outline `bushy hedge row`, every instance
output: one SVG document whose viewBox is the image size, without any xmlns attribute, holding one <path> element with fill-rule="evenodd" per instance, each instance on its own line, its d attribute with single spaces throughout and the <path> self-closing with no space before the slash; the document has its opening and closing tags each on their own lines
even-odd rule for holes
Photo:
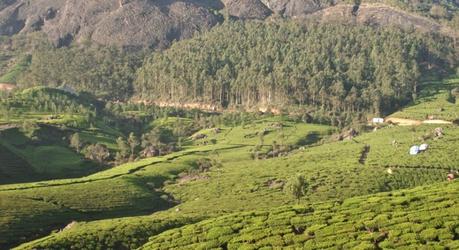
<svg viewBox="0 0 459 250">
<path fill-rule="evenodd" d="M 459 208 L 458 203 L 459 191 L 459 182 L 448 184 L 442 184 L 409 190 L 348 199 L 341 203 L 326 202 L 305 206 L 283 207 L 266 211 L 262 211 L 239 213 L 213 219 L 167 231 L 159 235 L 154 236 L 140 249 L 208 249 L 212 248 L 227 249 L 251 249 L 289 247 L 307 249 L 339 248 L 372 249 L 384 248 L 417 247 L 435 248 L 436 247 L 453 249 L 459 247 L 459 243 L 456 239 L 459 235 Z"/>
</svg>

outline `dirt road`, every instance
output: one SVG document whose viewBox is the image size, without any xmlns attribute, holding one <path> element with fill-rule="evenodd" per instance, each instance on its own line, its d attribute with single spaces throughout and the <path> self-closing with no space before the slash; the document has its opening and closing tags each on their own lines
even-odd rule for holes
<svg viewBox="0 0 459 250">
<path fill-rule="evenodd" d="M 401 118 L 389 117 L 390 118 L 386 118 L 385 121 L 386 123 L 390 122 L 397 125 L 402 126 L 417 126 L 423 124 L 437 124 L 446 125 L 453 124 L 452 122 L 444 120 L 424 120 L 424 121 L 408 119 Z"/>
</svg>

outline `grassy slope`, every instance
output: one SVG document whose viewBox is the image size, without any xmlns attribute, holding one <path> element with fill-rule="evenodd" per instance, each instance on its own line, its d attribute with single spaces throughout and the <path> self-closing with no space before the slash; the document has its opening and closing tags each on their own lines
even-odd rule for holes
<svg viewBox="0 0 459 250">
<path fill-rule="evenodd" d="M 31 181 L 36 180 L 34 176 L 38 175 L 30 165 L 20 157 L 1 144 L 0 145 L 0 183 L 6 184 L 7 183 L 13 183 Z"/>
<path fill-rule="evenodd" d="M 452 103 L 447 100 L 447 92 L 454 88 L 459 86 L 459 76 L 441 81 L 424 82 L 421 86 L 420 98 L 412 105 L 402 109 L 401 111 L 394 113 L 391 117 L 421 120 L 425 120 L 427 116 L 432 115 L 435 119 L 439 119 L 451 121 L 459 118 L 459 101 Z"/>
<path fill-rule="evenodd" d="M 329 131 L 327 127 L 286 122 L 283 130 L 275 129 L 276 120 L 264 120 L 236 127 L 222 127 L 222 133 L 205 130 L 198 133 L 207 134 L 207 138 L 186 143 L 186 150 L 165 157 L 153 158 L 125 165 L 84 178 L 15 185 L 0 185 L 0 198 L 6 205 L 0 217 L 2 231 L 0 242 L 12 244 L 46 234 L 52 228 L 58 228 L 73 220 L 91 220 L 115 217 L 123 218 L 81 223 L 61 233 L 52 234 L 47 237 L 23 246 L 23 248 L 64 248 L 88 246 L 94 248 L 139 247 L 150 237 L 167 229 L 230 213 L 271 208 L 295 203 L 294 199 L 284 194 L 280 188 L 270 187 L 267 181 L 274 180 L 284 181 L 298 173 L 304 174 L 309 184 L 308 193 L 301 203 L 310 204 L 328 200 L 341 200 L 357 196 L 412 187 L 444 181 L 448 169 L 457 169 L 457 155 L 459 127 L 453 126 L 444 126 L 445 136 L 440 140 L 426 139 L 432 147 L 425 153 L 416 157 L 408 156 L 410 145 L 423 142 L 420 137 L 433 130 L 436 126 L 424 125 L 416 128 L 390 127 L 358 137 L 352 141 L 328 143 L 295 151 L 289 156 L 266 160 L 252 160 L 249 153 L 260 140 L 255 134 L 266 128 L 270 131 L 264 138 L 265 149 L 275 140 L 280 142 L 283 137 L 284 143 L 316 142 Z M 177 181 L 177 174 L 193 167 L 196 161 L 203 158 L 210 158 L 220 162 L 222 166 L 202 175 L 201 179 L 188 182 Z M 125 217 L 133 215 L 138 215 L 166 208 L 171 205 L 169 197 L 174 197 L 181 204 L 171 209 L 145 216 Z M 369 146 L 369 152 L 364 158 L 364 164 L 360 163 L 365 146 Z M 215 145 L 203 146 L 203 142 L 215 139 Z M 394 168 L 394 174 L 386 173 L 388 167 Z M 399 147 L 394 147 L 391 143 L 395 138 Z M 32 213 L 34 220 L 25 220 Z M 51 213 L 57 213 L 52 217 L 47 217 Z M 43 209 L 32 210 L 36 206 Z M 13 237 L 17 242 L 9 241 Z M 78 199 L 83 194 L 85 199 Z"/>
<path fill-rule="evenodd" d="M 19 58 L 18 62 L 7 70 L 4 74 L 0 76 L 0 82 L 3 83 L 16 83 L 16 82 L 18 78 L 23 72 L 27 70 L 30 62 L 30 58 L 26 56 L 22 57 L 24 58 Z"/>
<path fill-rule="evenodd" d="M 115 245 L 123 245 L 129 248 L 137 247 L 149 237 L 163 231 L 168 228 L 190 223 L 194 221 L 234 212 L 270 208 L 295 203 L 294 199 L 286 195 L 278 188 L 271 188 L 265 183 L 272 179 L 284 180 L 298 173 L 305 174 L 310 186 L 307 196 L 301 203 L 312 203 L 332 199 L 343 199 L 355 196 L 393 190 L 442 181 L 446 177 L 445 171 L 436 167 L 436 159 L 426 160 L 425 165 L 432 167 L 425 169 L 400 168 L 392 175 L 386 174 L 386 165 L 360 164 L 359 161 L 363 147 L 368 144 L 378 144 L 382 152 L 393 152 L 392 144 L 380 143 L 378 132 L 358 137 L 356 141 L 332 143 L 297 151 L 290 156 L 267 160 L 252 161 L 249 156 L 249 150 L 253 147 L 241 145 L 236 148 L 219 150 L 218 154 L 210 153 L 201 154 L 191 153 L 181 156 L 182 152 L 169 157 L 174 159 L 151 165 L 146 159 L 142 162 L 147 165 L 134 173 L 128 174 L 134 167 L 129 164 L 93 176 L 90 178 L 102 178 L 111 175 L 118 171 L 127 175 L 106 182 L 98 181 L 99 185 L 112 185 L 111 181 L 134 180 L 136 184 L 142 186 L 149 182 L 161 185 L 163 180 L 174 179 L 177 173 L 190 167 L 196 159 L 204 157 L 217 157 L 223 166 L 206 174 L 208 178 L 181 184 L 177 183 L 167 184 L 160 190 L 180 200 L 181 204 L 169 210 L 148 216 L 132 217 L 83 223 L 63 233 L 54 234 L 24 247 L 66 248 L 77 247 L 83 243 L 102 248 L 106 248 Z M 100 190 L 97 195 L 88 196 L 85 202 L 98 203 L 97 198 L 108 195 L 125 195 Z M 62 190 L 68 190 L 68 195 L 55 197 L 63 203 L 69 195 L 77 191 L 76 186 L 63 184 Z M 407 151 L 411 137 L 405 136 L 399 141 Z M 167 172 L 166 177 L 158 182 L 158 167 Z M 387 128 L 387 131 L 406 133 L 405 128 Z M 245 131 L 252 134 L 253 130 L 248 125 L 246 129 L 239 127 L 234 131 Z M 246 133 L 236 133 L 232 141 L 244 140 L 237 136 Z M 225 143 L 203 147 L 205 148 L 224 147 Z M 444 139 L 454 138 L 455 134 L 447 134 Z M 101 210 L 110 210 L 108 202 L 106 207 L 100 206 Z M 12 191 L 12 196 L 18 196 L 20 191 Z M 379 153 L 375 155 L 385 158 L 389 156 Z M 43 188 L 42 194 L 48 193 L 48 188 Z M 168 172 L 176 167 L 176 173 Z M 144 192 L 151 195 L 151 189 Z M 421 135 L 422 131 L 412 132 Z M 318 128 L 311 126 L 313 132 Z M 432 151 L 432 156 L 439 152 Z M 410 159 L 416 162 L 416 157 Z M 450 130 L 457 131 L 457 127 Z M 445 150 L 454 150 L 452 147 Z M 135 200 L 139 198 L 130 196 Z M 133 206 L 130 210 L 137 208 Z"/>
<path fill-rule="evenodd" d="M 103 143 L 112 151 L 117 150 L 116 139 L 122 135 L 119 131 L 106 125 L 101 119 L 93 122 L 91 127 L 82 113 L 67 114 L 65 110 L 57 110 L 53 112 L 40 112 L 34 111 L 34 107 L 45 104 L 45 100 L 52 100 L 60 98 L 66 102 L 62 106 L 72 103 L 91 110 L 95 104 L 91 98 L 82 96 L 78 97 L 59 90 L 50 88 L 37 87 L 17 92 L 2 102 L 14 103 L 12 110 L 8 118 L 0 115 L 0 123 L 17 124 L 19 128 L 26 121 L 42 125 L 35 133 L 37 138 L 31 139 L 25 136 L 20 129 L 8 129 L 0 132 L 0 144 L 7 148 L 15 157 L 27 162 L 23 169 L 29 166 L 30 172 L 15 171 L 15 163 L 3 166 L 6 172 L 14 173 L 9 180 L 0 183 L 19 183 L 25 181 L 35 181 L 64 178 L 73 178 L 87 175 L 102 170 L 97 164 L 89 161 L 69 147 L 69 137 L 72 133 L 79 132 L 81 143 Z M 0 155 L 0 161 L 7 161 L 6 154 Z"/>
<path fill-rule="evenodd" d="M 95 171 L 100 170 L 95 164 L 87 161 L 80 155 L 68 148 L 62 140 L 61 134 L 59 130 L 52 128 L 41 128 L 38 133 L 40 133 L 40 137 L 46 137 L 47 142 L 37 141 L 32 140 L 25 136 L 17 129 L 12 129 L 2 132 L 0 138 L 0 144 L 18 159 L 26 163 L 24 167 L 29 166 L 29 172 L 18 172 L 14 170 L 17 168 L 16 164 L 9 164 L 2 167 L 7 168 L 6 172 L 15 173 L 8 182 L 0 182 L 3 183 L 18 183 L 25 180 L 31 181 L 46 180 L 60 178 L 76 177 L 86 175 Z M 0 161 L 7 161 L 8 154 L 1 154 Z"/>
<path fill-rule="evenodd" d="M 86 108 L 91 107 L 91 100 L 87 100 L 57 89 L 42 87 L 35 87 L 16 92 L 11 96 L 5 99 L 0 100 L 2 102 L 13 104 L 10 108 L 8 112 L 4 112 L 0 118 L 0 124 L 21 123 L 25 120 L 27 120 L 44 124 L 59 125 L 82 124 L 85 122 L 85 118 L 82 114 L 76 113 L 70 114 L 64 110 L 57 112 L 41 112 L 35 111 L 37 105 L 44 105 L 47 100 L 53 100 L 57 98 L 63 99 L 66 103 L 61 104 L 61 109 L 72 103 L 76 105 L 80 105 Z"/>
<path fill-rule="evenodd" d="M 90 220 L 143 214 L 149 213 L 169 207 L 170 203 L 167 199 L 161 197 L 162 192 L 154 189 L 160 187 L 165 180 L 172 178 L 178 173 L 190 167 L 189 163 L 195 159 L 203 156 L 198 153 L 186 151 L 164 157 L 151 159 L 125 165 L 80 179 L 71 179 L 27 184 L 7 185 L 1 186 L 0 196 L 2 211 L 0 215 L 0 245 L 8 245 L 15 244 L 27 238 L 41 236 L 52 228 L 61 227 L 73 220 Z M 182 161 L 177 163 L 172 160 L 180 156 Z M 148 173 L 144 168 L 148 168 Z"/>
<path fill-rule="evenodd" d="M 269 249 L 289 246 L 292 249 L 369 249 L 418 247 L 422 246 L 426 249 L 442 248 L 457 249 L 459 245 L 459 181 L 448 184 L 444 183 L 413 189 L 347 199 L 343 201 L 334 201 L 314 203 L 309 205 L 283 207 L 267 210 L 238 213 L 212 219 L 168 231 L 150 238 L 148 243 L 140 249 Z"/>
<path fill-rule="evenodd" d="M 62 225 L 74 219 L 81 220 L 106 218 L 118 213 L 120 215 L 139 214 L 164 208 L 165 201 L 157 198 L 162 192 L 155 191 L 152 185 L 157 188 L 162 186 L 163 182 L 168 179 L 174 179 L 176 174 L 190 168 L 196 160 L 204 158 L 209 155 L 209 150 L 213 151 L 222 148 L 231 148 L 230 152 L 238 154 L 237 148 L 245 148 L 244 146 L 236 145 L 218 144 L 210 146 L 189 147 L 187 150 L 163 157 L 144 160 L 139 162 L 122 166 L 81 179 L 54 181 L 28 184 L 8 185 L 1 186 L 3 190 L 0 194 L 5 204 L 11 204 L 11 206 L 4 206 L 4 225 L 12 224 L 15 230 L 5 228 L 6 232 L 18 233 L 31 236 L 38 228 L 45 229 L 57 225 Z M 36 219 L 31 222 L 22 220 L 15 223 L 17 219 L 22 218 L 29 213 L 28 207 L 34 207 L 37 200 L 49 204 L 42 211 L 38 210 L 34 214 L 41 219 Z M 55 203 L 64 208 L 71 208 L 74 213 L 55 216 L 51 219 L 45 215 L 55 208 Z M 244 158 L 248 158 L 247 148 L 241 152 Z M 4 234 L 4 240 L 9 239 L 8 234 Z M 90 194 L 82 190 L 86 189 L 91 190 Z M 324 131 L 329 130 L 324 125 Z M 85 198 L 80 200 L 82 194 Z"/>
</svg>

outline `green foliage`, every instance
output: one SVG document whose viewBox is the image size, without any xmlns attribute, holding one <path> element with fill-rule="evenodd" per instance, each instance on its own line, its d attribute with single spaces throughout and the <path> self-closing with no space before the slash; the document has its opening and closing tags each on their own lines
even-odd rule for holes
<svg viewBox="0 0 459 250">
<path fill-rule="evenodd" d="M 448 67 L 448 60 L 454 57 L 450 39 L 423 34 L 405 33 L 395 29 L 336 25 L 309 25 L 305 27 L 293 21 L 286 21 L 278 23 L 240 22 L 228 22 L 201 36 L 177 43 L 168 50 L 154 54 L 147 60 L 139 71 L 135 86 L 135 94 L 143 99 L 169 103 L 200 102 L 225 107 L 242 107 L 252 109 L 256 106 L 281 108 L 298 104 L 329 111 L 329 117 L 336 113 L 349 112 L 353 114 L 361 112 L 387 113 L 409 102 L 420 78 L 424 63 L 436 64 L 442 67 Z"/>
<path fill-rule="evenodd" d="M 22 246 L 26 248 L 66 249 L 86 247 L 105 249 L 141 247 L 151 236 L 151 241 L 167 238 L 160 246 L 166 248 L 247 247 L 262 248 L 292 246 L 309 249 L 366 247 L 370 244 L 391 247 L 407 247 L 417 244 L 453 246 L 456 227 L 454 214 L 457 194 L 455 184 L 427 186 L 412 191 L 394 192 L 400 189 L 441 182 L 446 179 L 446 171 L 457 169 L 456 144 L 459 131 L 456 126 L 443 126 L 444 136 L 436 139 L 424 137 L 427 133 L 432 133 L 436 126 L 425 125 L 414 128 L 388 126 L 372 133 L 364 133 L 350 141 L 337 142 L 326 139 L 335 129 L 330 126 L 307 124 L 297 117 L 269 116 L 229 113 L 216 116 L 150 108 L 134 105 L 120 105 L 120 114 L 137 114 L 148 122 L 137 134 L 155 131 L 154 140 L 164 135 L 176 138 L 180 133 L 184 139 L 182 151 L 129 163 L 86 177 L 80 178 L 0 186 L 1 211 L 0 216 L 0 244 L 11 246 L 42 236 L 49 236 Z M 112 152 L 117 151 L 116 138 L 122 136 L 108 126 L 104 128 L 98 120 L 106 116 L 104 109 L 93 121 L 94 129 L 79 131 L 81 139 L 95 144 L 103 138 L 111 143 Z M 296 197 L 285 195 L 282 189 L 289 184 L 288 179 L 299 174 L 308 182 L 307 195 L 301 199 L 302 206 L 285 209 L 277 207 L 296 203 Z M 258 145 L 260 151 L 268 153 L 276 140 L 276 148 L 288 145 L 290 149 L 278 157 L 255 160 L 251 159 L 251 149 Z M 429 150 L 415 157 L 408 155 L 409 146 L 422 142 L 430 143 Z M 47 235 L 53 230 L 59 229 L 73 220 L 88 221 L 63 232 Z M 437 229 L 435 241 L 423 240 L 419 235 L 428 228 Z M 191 224 L 211 217 L 222 225 L 210 221 L 210 229 Z M 227 222 L 234 212 L 253 211 L 243 218 Z M 163 236 L 162 231 L 188 224 L 179 234 L 175 229 L 171 236 Z M 189 173 L 201 167 L 197 178 L 189 178 L 181 173 Z M 362 157 L 362 148 L 369 146 L 365 163 L 359 162 Z M 17 143 L 23 145 L 28 140 L 15 137 Z M 391 193 L 362 197 L 357 196 L 385 192 Z M 124 141 L 127 154 L 131 152 L 128 143 Z M 428 239 L 431 235 L 426 230 L 424 237 Z M 391 228 L 390 234 L 385 234 L 385 228 Z M 390 142 L 398 140 L 397 148 Z M 159 118 L 151 122 L 147 117 Z M 146 134 L 144 143 L 150 141 Z M 168 117 L 177 113 L 179 117 Z M 390 166 L 392 173 L 386 172 Z"/>
<path fill-rule="evenodd" d="M 90 119 L 95 116 L 95 105 L 97 101 L 89 96 L 84 95 L 76 96 L 63 90 L 50 88 L 38 87 L 21 91 L 1 100 L 0 98 L 0 110 L 6 110 L 10 115 L 10 122 L 17 120 L 43 120 L 49 123 L 61 122 L 70 126 L 76 124 L 76 128 Z M 65 119 L 73 116 L 77 116 L 81 119 Z"/>
<path fill-rule="evenodd" d="M 158 208 L 158 201 L 173 197 L 182 201 L 177 207 L 150 216 L 130 217 L 101 221 L 95 221 L 69 231 L 65 234 L 57 234 L 33 243 L 30 248 L 68 248 L 79 246 L 81 241 L 103 248 L 110 248 L 114 242 L 134 248 L 142 245 L 147 237 L 141 228 L 150 228 L 155 220 L 166 217 L 173 220 L 178 216 L 193 217 L 199 220 L 237 211 L 271 210 L 275 207 L 295 203 L 295 198 L 284 194 L 279 188 L 269 184 L 273 178 L 282 182 L 297 174 L 302 174 L 309 181 L 308 195 L 301 200 L 303 204 L 314 204 L 314 209 L 303 207 L 295 209 L 307 214 L 318 211 L 309 217 L 297 217 L 290 219 L 291 213 L 287 211 L 268 220 L 259 212 L 251 213 L 254 219 L 244 218 L 244 223 L 238 222 L 222 225 L 223 231 L 215 232 L 220 236 L 200 245 L 202 238 L 182 234 L 174 236 L 178 240 L 163 244 L 165 248 L 171 248 L 194 241 L 189 247 L 219 246 L 233 239 L 226 226 L 231 226 L 232 230 L 239 233 L 243 242 L 234 242 L 235 248 L 254 241 L 262 247 L 272 244 L 299 244 L 305 248 L 341 245 L 345 248 L 354 247 L 366 242 L 373 242 L 380 234 L 359 233 L 379 229 L 410 204 L 423 204 L 424 196 L 410 196 L 402 192 L 372 197 L 341 200 L 355 196 L 416 186 L 445 180 L 445 170 L 436 170 L 438 159 L 426 160 L 423 166 L 430 164 L 429 169 L 397 168 L 392 175 L 387 174 L 383 159 L 395 157 L 380 155 L 381 164 L 362 166 L 359 162 L 362 146 L 369 145 L 380 148 L 374 150 L 392 149 L 392 144 L 379 142 L 380 134 L 371 133 L 355 139 L 361 142 L 336 142 L 318 146 L 308 147 L 284 157 L 256 161 L 250 160 L 249 150 L 259 138 L 244 138 L 244 134 L 258 131 L 274 121 L 264 121 L 256 126 L 234 127 L 229 134 L 223 126 L 221 133 L 215 134 L 218 144 L 203 146 L 187 146 L 185 150 L 162 157 L 157 157 L 123 165 L 85 178 L 18 185 L 0 186 L 13 200 L 25 196 L 30 196 L 30 192 L 38 192 L 37 197 L 50 197 L 62 204 L 85 211 L 94 211 L 90 214 L 100 219 L 110 211 L 115 211 L 121 216 L 126 216 L 126 210 L 139 215 L 142 209 Z M 283 120 L 286 142 L 293 141 L 308 131 L 318 131 L 318 125 L 296 124 Z M 352 242 L 330 241 L 311 241 L 312 236 L 342 234 L 355 230 L 357 224 L 360 239 Z M 185 182 L 177 175 L 197 167 L 197 161 L 208 165 L 209 159 L 212 165 L 204 178 Z M 441 211 L 452 206 L 455 202 L 441 197 L 431 197 L 435 202 L 428 203 Z M 239 230 L 252 221 L 262 228 L 268 228 L 262 223 L 267 223 L 272 230 L 256 232 Z M 384 130 L 400 138 L 409 129 L 397 127 Z M 334 215 L 333 208 L 342 204 L 360 209 L 356 211 L 343 209 L 343 213 Z M 92 190 L 82 203 L 76 201 L 74 195 L 88 188 Z M 293 233 L 292 239 L 280 241 L 277 232 Z M 449 195 L 426 187 L 425 195 Z M 46 221 L 68 223 L 68 217 L 60 216 Z M 17 210 L 19 219 L 29 205 L 20 201 L 24 209 Z M 266 139 L 267 144 L 276 138 L 275 133 L 269 133 Z M 41 218 L 50 211 L 48 207 L 35 215 Z M 36 226 L 31 228 L 20 233 L 27 236 Z M 202 232 L 189 227 L 188 234 Z M 409 218 L 402 216 L 399 222 L 404 224 Z M 438 155 L 440 151 L 434 150 L 430 157 Z M 149 196 L 160 197 L 152 203 Z M 24 221 L 12 225 L 24 227 Z M 152 232 L 151 236 L 158 235 L 162 230 Z M 293 229 L 291 225 L 283 226 L 287 222 L 295 223 Z M 37 225 L 48 227 L 42 220 Z M 157 193 L 158 189 L 167 194 L 163 199 L 163 193 Z M 357 216 L 350 221 L 348 214 Z M 51 191 L 59 186 L 59 193 Z M 140 188 L 141 192 L 135 192 L 132 188 Z M 416 229 L 419 234 L 424 228 Z M 82 220 L 88 216 L 84 212 Z M 391 219 L 389 214 L 395 211 Z M 414 215 L 410 220 L 418 219 Z M 455 134 L 448 133 L 455 139 Z"/>
<path fill-rule="evenodd" d="M 136 135 L 132 132 L 131 132 L 128 137 L 127 142 L 130 148 L 131 158 L 133 158 L 136 152 L 136 147 L 140 145 L 140 143 Z"/>
<path fill-rule="evenodd" d="M 5 83 L 16 83 L 16 82 L 19 77 L 28 67 L 30 63 L 31 57 L 29 56 L 23 56 L 23 57 L 19 59 L 18 63 L 5 74 L 0 77 L 0 82 Z"/>
<path fill-rule="evenodd" d="M 85 157 L 91 160 L 96 161 L 100 163 L 104 163 L 110 156 L 110 153 L 108 149 L 105 145 L 98 143 L 96 144 L 87 146 L 84 150 Z"/>
<path fill-rule="evenodd" d="M 237 213 L 207 220 L 194 224 L 166 231 L 150 238 L 148 243 L 139 249 L 168 249 L 172 248 L 189 249 L 205 248 L 211 244 L 215 247 L 227 246 L 228 249 L 238 249 L 242 246 L 248 244 L 257 248 L 297 247 L 306 249 L 341 248 L 366 249 L 377 249 L 381 247 L 410 248 L 422 245 L 428 246 L 433 243 L 442 248 L 447 248 L 454 243 L 454 239 L 448 238 L 438 242 L 439 235 L 449 230 L 447 225 L 451 222 L 459 219 L 457 200 L 459 182 L 449 184 L 445 183 L 400 192 L 386 193 L 370 196 L 351 198 L 339 204 L 331 202 L 310 204 L 310 206 L 283 207 L 262 211 Z M 393 205 L 385 215 L 393 220 L 379 221 L 373 228 L 359 227 L 359 223 L 371 224 L 375 217 L 375 211 L 383 204 L 393 204 L 391 201 L 401 196 L 408 198 L 411 202 L 404 205 Z M 413 222 L 408 222 L 410 217 L 417 218 L 417 223 L 428 224 L 432 220 L 440 221 L 435 228 L 429 228 L 418 232 L 413 230 L 413 226 L 420 225 Z M 451 206 L 445 207 L 439 207 L 435 205 L 438 199 L 452 199 Z M 231 225 L 242 225 L 236 230 L 231 229 Z M 341 222 L 333 221 L 338 217 L 346 218 Z M 424 210 L 429 210 L 430 218 L 424 215 Z M 297 224 L 300 218 L 306 224 Z M 404 234 L 397 233 L 404 229 Z"/>
<path fill-rule="evenodd" d="M 304 178 L 305 177 L 301 175 L 297 175 L 297 176 L 290 179 L 287 183 L 285 187 L 285 191 L 297 199 L 299 203 L 300 198 L 304 196 L 306 193 L 305 189 L 307 188 L 307 184 Z"/>
<path fill-rule="evenodd" d="M 70 145 L 73 149 L 74 147 L 78 153 L 80 152 L 81 144 L 82 144 L 81 141 L 79 133 L 77 133 L 73 134 L 70 138 Z"/>
<path fill-rule="evenodd" d="M 142 60 L 141 54 L 125 52 L 116 48 L 91 46 L 87 47 L 82 46 L 68 47 L 53 49 L 33 50 L 31 64 L 27 71 L 21 76 L 18 82 L 21 86 L 42 86 L 57 87 L 65 84 L 79 91 L 86 91 L 107 99 L 116 100 L 127 98 L 132 94 L 132 88 L 131 84 L 135 76 L 135 71 Z"/>
<path fill-rule="evenodd" d="M 118 139 L 116 141 L 119 151 L 118 153 L 117 151 L 117 155 L 116 157 L 118 162 L 121 162 L 129 156 L 130 150 L 129 146 L 125 140 L 121 137 L 118 137 Z"/>
<path fill-rule="evenodd" d="M 39 126 L 35 123 L 32 121 L 28 120 L 24 120 L 20 129 L 23 134 L 29 138 L 32 139 L 34 138 L 36 132 L 39 128 Z"/>
</svg>

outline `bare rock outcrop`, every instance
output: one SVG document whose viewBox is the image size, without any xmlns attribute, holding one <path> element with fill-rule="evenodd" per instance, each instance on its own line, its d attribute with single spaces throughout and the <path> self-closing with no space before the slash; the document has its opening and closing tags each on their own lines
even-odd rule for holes
<svg viewBox="0 0 459 250">
<path fill-rule="evenodd" d="M 279 16 L 286 18 L 308 19 L 318 22 L 336 21 L 350 23 L 357 23 L 376 26 L 394 26 L 425 31 L 443 31 L 447 35 L 453 33 L 444 26 L 431 19 L 403 11 L 387 5 L 379 4 L 362 4 L 358 5 L 346 4 L 338 0 L 32 0 L 1 0 L 0 5 L 0 34 L 9 36 L 20 33 L 27 33 L 37 31 L 43 31 L 56 46 L 65 46 L 75 42 L 91 41 L 103 45 L 115 45 L 125 47 L 149 47 L 161 49 L 169 46 L 172 41 L 189 38 L 198 31 L 207 30 L 222 21 L 221 10 L 226 8 L 228 15 L 242 19 L 265 19 L 272 15 Z"/>
<path fill-rule="evenodd" d="M 49 39 L 59 46 L 65 46 L 74 41 L 83 41 L 88 40 L 105 45 L 109 44 L 130 47 L 142 47 L 149 46 L 159 48 L 166 47 L 172 41 L 191 37 L 197 31 L 209 29 L 219 22 L 219 18 L 211 10 L 198 1 L 179 0 L 175 1 L 162 0 L 158 1 L 146 0 L 106 0 L 102 1 L 94 0 L 36 0 L 32 1 L 22 0 L 6 0 L 0 7 L 0 35 L 11 35 L 36 31 L 43 31 L 48 35 Z"/>
<path fill-rule="evenodd" d="M 282 16 L 287 17 L 295 17 L 302 16 L 310 14 L 327 7 L 334 4 L 335 1 L 307 0 L 261 0 L 268 8 L 275 13 Z"/>
<path fill-rule="evenodd" d="M 264 19 L 272 14 L 271 10 L 260 0 L 224 0 L 224 3 L 228 11 L 229 15 L 237 17 L 241 19 Z"/>
<path fill-rule="evenodd" d="M 343 4 L 338 4 L 338 5 L 323 9 L 307 16 L 307 18 L 318 22 L 327 22 L 336 21 L 348 23 L 356 23 L 374 26 L 392 26 L 404 29 L 415 29 L 423 31 L 439 31 L 443 28 L 439 23 L 427 18 L 402 11 L 386 5 L 378 4 L 361 4 L 357 9 L 355 5 Z"/>
</svg>

